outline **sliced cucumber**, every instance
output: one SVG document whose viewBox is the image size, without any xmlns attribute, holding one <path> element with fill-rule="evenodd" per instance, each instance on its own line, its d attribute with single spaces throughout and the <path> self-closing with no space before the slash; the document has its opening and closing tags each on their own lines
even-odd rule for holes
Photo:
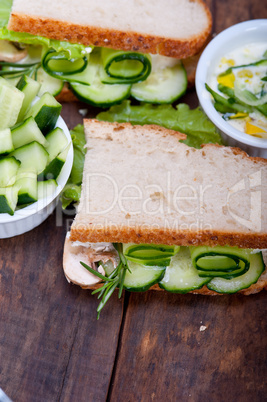
<svg viewBox="0 0 267 402">
<path fill-rule="evenodd" d="M 24 95 L 23 93 L 11 84 L 6 80 L 0 76 L 0 129 L 4 129 L 13 126 L 16 122 L 21 108 L 23 103 Z"/>
<path fill-rule="evenodd" d="M 244 274 L 235 278 L 229 280 L 222 278 L 215 278 L 210 281 L 207 285 L 208 288 L 217 292 L 218 293 L 225 293 L 229 294 L 234 293 L 247 288 L 251 285 L 257 282 L 258 279 L 263 272 L 265 267 L 264 266 L 263 258 L 261 252 L 253 254 L 250 255 L 250 266 L 248 271 Z"/>
<path fill-rule="evenodd" d="M 69 150 L 70 144 L 69 145 L 69 146 L 52 160 L 46 167 L 42 173 L 38 176 L 38 180 L 44 180 L 57 179 L 66 161 L 67 155 Z"/>
<path fill-rule="evenodd" d="M 56 181 L 57 180 L 52 179 L 50 180 L 42 181 L 38 181 L 37 185 L 37 189 L 38 199 L 48 198 L 49 197 L 53 194 L 54 194 L 56 190 L 58 185 Z"/>
<path fill-rule="evenodd" d="M 12 140 L 11 132 L 10 128 L 8 128 L 0 130 L 0 155 L 6 154 L 11 152 L 15 149 L 14 148 Z"/>
<path fill-rule="evenodd" d="M 56 124 L 58 118 L 60 114 L 62 107 L 59 102 L 58 103 L 50 93 L 46 93 L 30 108 L 25 117 L 26 118 L 33 116 L 38 126 L 44 135 L 53 130 Z"/>
<path fill-rule="evenodd" d="M 186 90 L 187 86 L 187 78 L 186 71 L 181 63 L 172 67 L 168 67 L 152 72 L 146 80 L 142 82 L 133 85 L 131 89 L 131 96 L 140 101 L 143 101 L 151 103 L 172 103 L 184 94 Z"/>
<path fill-rule="evenodd" d="M 128 97 L 130 93 L 131 85 L 113 84 L 115 85 L 102 84 L 100 74 L 101 66 L 100 51 L 94 51 L 90 56 L 90 61 L 87 66 L 85 70 L 81 73 L 75 75 L 76 82 L 70 82 L 69 84 L 71 89 L 77 97 L 79 99 L 95 106 L 108 107 L 114 104 L 119 103 L 124 99 Z M 85 84 L 80 83 L 84 82 Z"/>
<path fill-rule="evenodd" d="M 46 139 L 48 143 L 46 147 L 47 152 L 49 153 L 48 163 L 49 163 L 60 153 L 65 149 L 68 143 L 67 137 L 65 136 L 64 131 L 60 128 L 58 127 L 53 130 L 47 134 Z"/>
<path fill-rule="evenodd" d="M 131 271 L 130 273 L 127 269 L 124 281 L 124 289 L 131 291 L 146 291 L 152 286 L 160 281 L 164 275 L 166 267 L 148 266 L 130 261 L 128 261 L 128 266 Z M 106 263 L 102 265 L 105 271 L 106 275 L 110 275 L 115 269 L 111 261 L 107 261 Z"/>
<path fill-rule="evenodd" d="M 21 123 L 20 123 L 13 127 L 11 131 L 13 144 L 15 148 L 18 148 L 31 142 L 36 141 L 38 142 L 45 147 L 48 146 L 48 142 L 42 133 L 33 117 L 29 117 Z"/>
<path fill-rule="evenodd" d="M 186 293 L 195 289 L 199 289 L 210 281 L 210 278 L 201 278 L 198 273 L 197 269 L 193 266 L 190 254 L 188 247 L 181 247 L 180 252 L 173 257 L 172 257 L 170 265 L 166 269 L 163 279 L 159 282 L 159 286 L 164 289 L 170 292 L 179 293 Z"/>
<path fill-rule="evenodd" d="M 152 286 L 160 281 L 164 275 L 166 267 L 151 266 L 147 266 L 142 264 L 138 264 L 132 261 L 128 261 L 128 265 L 131 272 L 127 271 L 125 276 L 124 283 L 124 289 L 131 291 L 146 291 Z"/>
<path fill-rule="evenodd" d="M 23 75 L 20 79 L 16 86 L 16 87 L 25 94 L 24 98 L 20 112 L 18 117 L 18 121 L 22 121 L 27 111 L 30 107 L 33 100 L 34 100 L 38 93 L 40 88 L 40 83 L 39 83 L 33 79 L 26 75 Z"/>
<path fill-rule="evenodd" d="M 102 84 L 100 80 L 90 85 L 86 85 L 75 83 L 70 83 L 70 87 L 72 91 L 73 91 L 77 98 L 94 106 L 105 107 L 109 107 L 118 103 L 129 97 L 131 88 L 131 85 L 123 84 L 116 84 L 112 85 L 106 84 Z"/>
<path fill-rule="evenodd" d="M 11 186 L 15 183 L 16 179 L 17 172 L 20 166 L 20 162 L 13 157 L 11 156 L 0 160 L 0 187 L 4 187 Z"/>
<path fill-rule="evenodd" d="M 0 213 L 7 213 L 10 215 L 14 215 L 15 209 L 17 204 L 18 194 L 18 189 L 15 185 L 8 187 L 4 188 L 0 188 Z"/>
<path fill-rule="evenodd" d="M 10 155 L 13 156 L 21 162 L 21 169 L 29 171 L 33 171 L 38 174 L 42 172 L 45 168 L 47 164 L 49 154 L 42 145 L 35 141 L 14 150 Z"/>
<path fill-rule="evenodd" d="M 17 204 L 20 205 L 32 203 L 37 201 L 37 174 L 33 172 L 29 172 L 19 171 L 17 176 L 16 185 L 18 188 L 18 200 Z"/>
<path fill-rule="evenodd" d="M 64 81 L 61 80 L 50 76 L 41 68 L 39 68 L 37 74 L 37 80 L 40 84 L 41 86 L 38 95 L 40 98 L 43 94 L 47 92 L 54 96 L 57 96 L 62 90 L 64 85 Z"/>
</svg>

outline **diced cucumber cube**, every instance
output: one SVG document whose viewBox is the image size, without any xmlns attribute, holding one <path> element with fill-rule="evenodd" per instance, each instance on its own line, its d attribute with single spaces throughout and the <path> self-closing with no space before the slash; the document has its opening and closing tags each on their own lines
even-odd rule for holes
<svg viewBox="0 0 267 402">
<path fill-rule="evenodd" d="M 48 198 L 49 197 L 53 194 L 54 194 L 56 190 L 58 185 L 56 181 L 57 180 L 51 179 L 50 180 L 42 181 L 38 181 L 37 186 L 38 199 Z"/>
<path fill-rule="evenodd" d="M 48 158 L 48 154 L 44 147 L 40 144 L 35 141 L 23 146 L 18 148 L 10 154 L 21 162 L 21 168 L 25 171 L 32 171 L 38 174 L 42 172 L 45 168 L 47 164 Z"/>
<path fill-rule="evenodd" d="M 49 154 L 48 163 L 49 163 L 60 153 L 65 149 L 68 143 L 67 137 L 65 136 L 64 132 L 60 127 L 59 129 L 58 127 L 53 130 L 47 134 L 46 139 L 48 142 L 48 146 L 46 146 L 46 149 Z"/>
<path fill-rule="evenodd" d="M 2 77 L 0 77 L 0 129 L 1 129 L 13 126 L 16 122 L 24 99 L 24 94 L 19 90 Z"/>
<path fill-rule="evenodd" d="M 14 148 L 13 145 L 11 133 L 11 131 L 8 127 L 7 129 L 0 130 L 0 154 L 4 154 L 12 152 Z"/>
<path fill-rule="evenodd" d="M 7 157 L 0 160 L 0 187 L 6 187 L 11 186 L 15 183 L 16 179 L 17 172 L 21 163 L 13 157 Z"/>
<path fill-rule="evenodd" d="M 34 118 L 33 117 L 29 117 L 21 123 L 18 124 L 11 130 L 13 143 L 15 149 L 32 142 L 36 141 L 45 147 L 49 144 L 39 128 Z"/>
<path fill-rule="evenodd" d="M 45 93 L 28 111 L 24 117 L 27 118 L 33 116 L 38 126 L 44 135 L 45 135 L 49 132 L 54 129 L 62 108 L 61 104 L 49 93 Z"/>
<path fill-rule="evenodd" d="M 10 215 L 14 215 L 15 209 L 17 204 L 18 194 L 18 189 L 15 185 L 13 186 L 4 188 L 0 188 L 0 213 L 7 213 Z"/>
<path fill-rule="evenodd" d="M 58 95 L 61 91 L 64 85 L 64 81 L 60 79 L 55 78 L 49 75 L 41 68 L 39 68 L 38 71 L 37 76 L 37 80 L 41 85 L 38 95 L 39 96 L 41 97 L 45 92 L 48 92 L 54 96 Z"/>
<path fill-rule="evenodd" d="M 16 185 L 18 188 L 18 205 L 27 204 L 38 201 L 37 200 L 37 175 L 35 172 L 31 172 L 25 171 L 19 169 L 19 171 L 17 175 Z"/>
<path fill-rule="evenodd" d="M 65 150 L 58 155 L 48 164 L 43 172 L 39 175 L 39 179 L 43 180 L 56 179 L 59 175 L 63 167 L 66 160 L 70 144 L 65 149 Z"/>
<path fill-rule="evenodd" d="M 16 87 L 25 94 L 24 98 L 20 112 L 18 117 L 18 121 L 24 120 L 23 119 L 27 111 L 30 107 L 32 102 L 38 94 L 41 84 L 38 82 L 26 75 L 23 75 L 18 82 Z"/>
</svg>

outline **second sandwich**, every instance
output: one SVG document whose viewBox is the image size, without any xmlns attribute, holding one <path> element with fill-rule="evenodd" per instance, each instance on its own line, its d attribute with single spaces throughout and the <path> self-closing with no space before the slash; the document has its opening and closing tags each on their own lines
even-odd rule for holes
<svg viewBox="0 0 267 402">
<path fill-rule="evenodd" d="M 93 105 L 106 107 L 120 102 L 130 96 L 142 101 L 157 103 L 170 103 L 179 98 L 186 90 L 188 81 L 191 86 L 194 81 L 194 73 L 198 54 L 206 44 L 211 32 L 211 15 L 205 3 L 200 0 L 191 1 L 187 0 L 173 1 L 166 3 L 162 0 L 141 2 L 120 0 L 110 2 L 101 0 L 96 3 L 92 1 L 80 1 L 78 6 L 74 0 L 65 0 L 52 5 L 50 0 L 37 1 L 33 0 L 5 0 L 0 8 L 0 38 L 10 42 L 0 41 L 0 61 L 1 59 L 1 46 L 3 46 L 2 60 L 6 60 L 4 67 L 7 77 L 16 76 L 20 73 L 36 74 L 38 80 L 43 82 L 44 90 L 52 91 L 54 96 L 60 94 L 60 100 L 70 99 L 71 94 Z M 12 61 L 12 48 L 15 57 Z M 17 50 L 18 44 L 23 50 Z M 64 81 L 68 84 L 63 87 Z"/>
<path fill-rule="evenodd" d="M 204 294 L 215 294 L 240 292 L 247 294 L 258 292 L 267 286 L 267 280 L 262 251 L 267 248 L 267 160 L 258 158 L 252 158 L 239 149 L 208 144 L 201 149 L 191 148 L 180 142 L 186 135 L 156 126 L 134 126 L 130 124 L 108 123 L 95 120 L 84 120 L 87 146 L 81 197 L 78 212 L 66 239 L 63 264 L 65 275 L 68 280 L 85 288 L 97 289 L 103 296 L 105 301 L 115 288 L 139 291 L 150 289 L 164 289 L 171 292 L 183 293 L 192 292 Z"/>
</svg>

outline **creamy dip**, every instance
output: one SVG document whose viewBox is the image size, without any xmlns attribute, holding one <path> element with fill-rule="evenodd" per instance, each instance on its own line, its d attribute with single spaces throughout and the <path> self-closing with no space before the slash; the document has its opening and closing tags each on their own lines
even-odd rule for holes
<svg viewBox="0 0 267 402">
<path fill-rule="evenodd" d="M 229 97 L 218 90 L 218 83 L 235 91 L 235 94 L 238 95 L 237 89 L 241 91 L 247 90 L 254 94 L 258 99 L 263 96 L 264 103 L 266 104 L 267 90 L 267 81 L 262 81 L 262 78 L 267 76 L 267 44 L 263 42 L 261 43 L 252 43 L 234 50 L 224 55 L 216 66 L 213 73 L 210 78 L 209 84 L 211 88 L 222 96 Z M 220 113 L 232 126 L 241 131 L 260 138 L 267 138 L 267 118 L 254 107 L 253 112 L 247 113 Z M 249 64 L 255 63 L 266 58 L 266 63 L 255 66 L 246 66 Z M 221 74 L 233 67 L 227 74 Z"/>
</svg>

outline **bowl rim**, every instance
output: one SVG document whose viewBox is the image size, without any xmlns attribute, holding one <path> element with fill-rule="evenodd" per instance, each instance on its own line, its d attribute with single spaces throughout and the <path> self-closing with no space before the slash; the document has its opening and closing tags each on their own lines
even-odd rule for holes
<svg viewBox="0 0 267 402">
<path fill-rule="evenodd" d="M 207 75 L 210 64 L 214 58 L 214 53 L 217 53 L 218 49 L 221 46 L 226 44 L 230 40 L 234 41 L 236 37 L 240 37 L 241 32 L 250 32 L 252 31 L 257 32 L 266 31 L 266 38 L 267 36 L 267 19 L 257 19 L 240 22 L 228 28 L 216 35 L 206 47 L 201 55 L 197 66 L 195 83 L 197 95 L 201 106 L 211 121 L 224 133 L 228 136 L 242 143 L 253 147 L 262 148 L 267 148 L 267 139 L 258 138 L 242 132 L 233 127 L 226 121 L 222 117 L 216 110 L 213 105 L 211 96 L 205 87 L 205 82 L 207 82 Z M 221 57 L 226 52 L 222 52 Z"/>
<path fill-rule="evenodd" d="M 54 128 L 58 127 L 62 128 L 68 140 L 68 146 L 70 146 L 67 156 L 66 161 L 59 175 L 57 180 L 58 184 L 56 191 L 49 196 L 38 200 L 30 205 L 24 208 L 15 211 L 14 215 L 10 215 L 7 213 L 0 214 L 0 224 L 11 224 L 20 221 L 22 221 L 36 214 L 41 213 L 45 208 L 50 206 L 55 199 L 59 196 L 65 185 L 69 177 L 72 167 L 74 154 L 73 149 L 73 145 L 70 132 L 65 122 L 60 115 Z"/>
</svg>

